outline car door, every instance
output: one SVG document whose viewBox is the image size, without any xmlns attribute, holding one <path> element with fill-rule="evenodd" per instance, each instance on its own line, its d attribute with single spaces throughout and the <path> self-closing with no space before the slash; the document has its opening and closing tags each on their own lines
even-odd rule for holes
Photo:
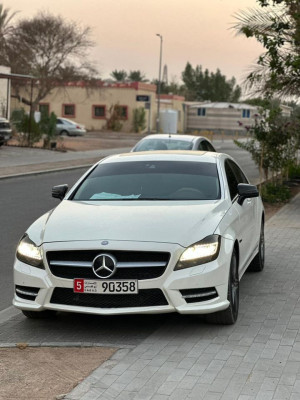
<svg viewBox="0 0 300 400">
<path fill-rule="evenodd" d="M 225 164 L 225 170 L 231 198 L 233 206 L 239 215 L 239 224 L 237 228 L 237 238 L 239 243 L 240 255 L 240 272 L 243 273 L 243 271 L 246 267 L 248 262 L 252 255 L 254 250 L 256 218 L 255 213 L 255 199 L 246 199 L 241 206 L 237 202 L 238 195 L 237 186 L 240 183 L 249 183 L 247 179 L 241 170 L 234 161 L 230 159 L 226 159 Z"/>
</svg>

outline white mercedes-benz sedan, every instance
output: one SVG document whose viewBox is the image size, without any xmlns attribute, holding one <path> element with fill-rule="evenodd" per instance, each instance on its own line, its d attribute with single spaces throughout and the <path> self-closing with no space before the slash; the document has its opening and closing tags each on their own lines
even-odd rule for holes
<svg viewBox="0 0 300 400">
<path fill-rule="evenodd" d="M 223 324 L 232 324 L 237 320 L 239 305 L 239 281 L 246 270 L 261 271 L 264 266 L 264 210 L 257 188 L 251 185 L 240 168 L 230 156 L 214 152 L 167 151 L 133 153 L 111 156 L 97 163 L 68 191 L 68 185 L 54 186 L 52 196 L 62 200 L 58 206 L 41 217 L 31 225 L 21 239 L 17 248 L 14 270 L 15 291 L 13 304 L 29 318 L 45 317 L 59 311 L 99 314 L 157 313 L 176 312 L 184 314 L 206 314 L 208 321 Z"/>
</svg>

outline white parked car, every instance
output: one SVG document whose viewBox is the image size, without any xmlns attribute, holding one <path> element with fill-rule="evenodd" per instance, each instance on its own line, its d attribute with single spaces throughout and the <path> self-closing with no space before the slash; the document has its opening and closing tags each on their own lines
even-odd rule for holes
<svg viewBox="0 0 300 400">
<path fill-rule="evenodd" d="M 58 206 L 35 221 L 26 232 L 18 245 L 14 267 L 15 293 L 13 303 L 29 318 L 46 317 L 50 312 L 63 311 L 98 314 L 162 313 L 175 312 L 186 314 L 207 314 L 208 320 L 223 324 L 232 324 L 237 320 L 239 304 L 239 281 L 247 269 L 262 271 L 264 264 L 264 210 L 256 187 L 249 184 L 244 174 L 232 158 L 226 154 L 203 152 L 165 152 L 132 153 L 111 156 L 97 163 L 68 192 L 67 184 L 53 187 L 52 196 L 62 200 Z"/>
<path fill-rule="evenodd" d="M 151 134 L 142 139 L 133 147 L 132 152 L 150 151 L 161 150 L 188 150 L 211 151 L 216 152 L 214 147 L 210 141 L 206 138 L 202 136 L 189 135 L 169 134 Z"/>
<path fill-rule="evenodd" d="M 66 118 L 59 117 L 58 119 L 57 117 L 56 128 L 56 133 L 57 135 L 78 136 L 82 136 L 86 134 L 86 130 L 84 126 Z"/>
</svg>

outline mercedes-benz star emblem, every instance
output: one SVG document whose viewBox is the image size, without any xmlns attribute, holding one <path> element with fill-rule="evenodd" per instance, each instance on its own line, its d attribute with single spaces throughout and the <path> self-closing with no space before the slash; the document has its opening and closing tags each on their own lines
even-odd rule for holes
<svg viewBox="0 0 300 400">
<path fill-rule="evenodd" d="M 96 276 L 102 279 L 106 279 L 112 276 L 113 276 L 116 271 L 117 261 L 112 255 L 102 253 L 97 256 L 93 261 L 93 271 Z"/>
</svg>

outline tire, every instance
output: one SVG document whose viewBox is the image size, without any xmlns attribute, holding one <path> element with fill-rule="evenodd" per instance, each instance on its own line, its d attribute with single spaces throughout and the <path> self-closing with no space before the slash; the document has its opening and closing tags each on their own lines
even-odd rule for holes
<svg viewBox="0 0 300 400">
<path fill-rule="evenodd" d="M 34 311 L 22 310 L 23 315 L 30 319 L 45 319 L 52 318 L 56 316 L 57 312 L 52 310 L 38 311 Z"/>
<path fill-rule="evenodd" d="M 238 262 L 236 252 L 234 248 L 232 255 L 230 265 L 230 270 L 228 284 L 228 294 L 227 298 L 230 304 L 228 308 L 225 310 L 210 314 L 207 314 L 206 317 L 207 322 L 215 324 L 229 325 L 233 325 L 236 321 L 238 316 L 239 304 L 239 287 L 238 266 Z"/>
<path fill-rule="evenodd" d="M 69 136 L 69 133 L 65 130 L 64 130 L 60 132 L 61 137 L 63 135 L 65 135 Z"/>
<path fill-rule="evenodd" d="M 262 222 L 260 235 L 259 246 L 259 250 L 257 254 L 252 261 L 247 269 L 247 271 L 254 272 L 260 272 L 264 269 L 265 257 L 265 249 L 264 230 L 264 223 Z"/>
</svg>

